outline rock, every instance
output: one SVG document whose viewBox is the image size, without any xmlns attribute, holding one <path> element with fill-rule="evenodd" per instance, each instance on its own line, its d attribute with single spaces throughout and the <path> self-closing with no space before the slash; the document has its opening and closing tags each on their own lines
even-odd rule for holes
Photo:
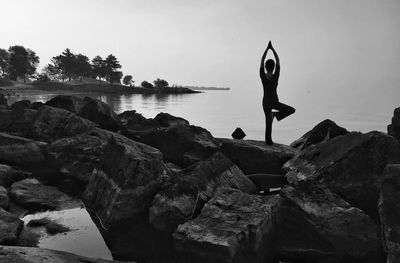
<svg viewBox="0 0 400 263">
<path fill-rule="evenodd" d="M 8 191 L 2 186 L 0 186 L 0 209 L 7 209 L 9 205 Z"/>
<path fill-rule="evenodd" d="M 41 166 L 45 160 L 43 153 L 43 149 L 47 144 L 43 142 L 34 141 L 30 139 L 14 136 L 4 133 L 0 133 L 0 160 L 4 163 L 12 164 L 21 167 L 26 167 Z"/>
<path fill-rule="evenodd" d="M 39 108 L 39 109 L 34 121 L 32 129 L 32 137 L 35 139 L 42 140 L 47 142 L 56 140 L 64 137 L 73 136 L 78 134 L 82 134 L 93 130 L 98 126 L 90 121 L 82 118 L 73 113 L 66 110 L 47 106 L 43 106 Z"/>
<path fill-rule="evenodd" d="M 51 143 L 47 148 L 48 155 L 51 159 L 52 166 L 60 172 L 64 177 L 76 180 L 78 182 L 84 187 L 88 182 L 90 180 L 93 169 L 97 166 L 100 161 L 100 159 L 104 152 L 109 139 L 112 134 L 104 130 L 97 129 L 88 133 L 62 138 Z"/>
<path fill-rule="evenodd" d="M 53 235 L 61 233 L 69 232 L 71 229 L 68 227 L 56 222 L 50 222 L 50 223 L 45 226 L 47 227 L 45 227 L 48 234 Z"/>
<path fill-rule="evenodd" d="M 48 186 L 41 184 L 37 179 L 29 178 L 13 183 L 10 188 L 10 198 L 18 204 L 31 210 L 32 211 L 36 211 L 44 209 L 48 209 L 52 210 L 64 208 L 68 204 L 72 204 L 75 200 L 57 189 L 56 187 Z"/>
<path fill-rule="evenodd" d="M 243 139 L 246 135 L 242 129 L 238 127 L 239 128 L 236 128 L 234 132 L 233 132 L 231 136 L 232 136 L 233 139 L 239 139 L 239 140 Z"/>
<path fill-rule="evenodd" d="M 24 179 L 30 175 L 30 173 L 24 172 L 18 169 L 4 164 L 0 164 L 0 186 L 4 186 L 6 187 L 10 186 L 13 182 L 18 181 Z"/>
<path fill-rule="evenodd" d="M 382 182 L 380 199 L 378 205 L 379 210 L 382 233 L 383 246 L 387 254 L 387 263 L 391 263 L 400 262 L 400 205 L 399 201 L 400 195 L 400 164 L 386 166 Z"/>
<path fill-rule="evenodd" d="M 379 228 L 372 219 L 361 210 L 357 208 L 353 207 L 342 199 L 332 193 L 329 189 L 314 182 L 306 183 L 302 182 L 295 188 L 291 186 L 286 186 L 281 190 L 282 204 L 277 226 L 278 232 L 278 243 L 279 259 L 283 261 L 306 262 L 347 262 L 382 262 L 382 254 L 379 235 Z"/>
<path fill-rule="evenodd" d="M 160 186 L 164 169 L 164 165 L 162 161 L 162 154 L 156 149 L 140 143 L 132 141 L 122 136 L 115 135 L 107 145 L 98 167 L 94 169 L 91 179 L 85 191 L 83 199 L 87 207 L 97 213 L 102 222 L 106 226 L 111 225 L 146 213 L 152 201 Z"/>
<path fill-rule="evenodd" d="M 391 124 L 387 126 L 388 132 L 388 134 L 396 138 L 397 138 L 400 144 L 400 107 L 394 110 L 394 113 Z"/>
<path fill-rule="evenodd" d="M 155 116 L 154 121 L 156 121 L 162 127 L 168 127 L 178 125 L 189 125 L 189 122 L 183 118 L 174 116 L 167 113 L 161 112 Z"/>
<path fill-rule="evenodd" d="M 6 108 L 8 107 L 8 103 L 6 97 L 5 98 L 4 94 L 0 94 L 0 106 L 4 106 Z"/>
<path fill-rule="evenodd" d="M 95 123 L 99 125 L 101 128 L 113 131 L 118 131 L 122 127 L 118 117 L 109 105 L 98 100 L 89 97 L 81 98 L 73 96 L 59 95 L 45 103 L 50 106 L 64 109 L 74 113 Z"/>
<path fill-rule="evenodd" d="M 28 109 L 22 110 L 0 109 L 0 132 L 4 132 L 18 136 L 27 137 L 31 138 L 32 128 L 33 123 L 35 119 L 37 112 L 36 110 Z"/>
<path fill-rule="evenodd" d="M 30 109 L 31 107 L 31 102 L 28 100 L 21 100 L 16 102 L 10 106 L 12 110 L 17 111 L 22 111 L 26 109 Z"/>
<path fill-rule="evenodd" d="M 225 188 L 220 188 L 217 193 L 204 207 L 198 217 L 179 226 L 173 235 L 175 248 L 177 256 L 182 262 L 210 262 L 229 263 L 233 262 L 237 263 L 246 262 L 274 262 L 274 253 L 273 249 L 275 241 L 275 218 L 279 208 L 280 200 L 277 196 L 265 196 L 249 195 L 237 190 Z"/>
<path fill-rule="evenodd" d="M 142 129 L 140 129 L 140 125 L 143 121 L 147 120 L 144 116 L 134 110 L 128 110 L 130 111 L 125 111 L 117 116 L 119 117 L 119 118 L 123 126 L 130 129 L 135 130 Z"/>
<path fill-rule="evenodd" d="M 43 102 L 34 102 L 32 103 L 31 104 L 30 109 L 37 110 L 42 106 L 45 105 Z"/>
<path fill-rule="evenodd" d="M 21 231 L 23 227 L 23 221 L 19 219 L 16 215 L 10 213 L 0 208 L 0 245 L 15 245 L 16 242 L 19 234 Z M 1 250 L 0 252 L 0 258 L 1 256 Z"/>
<path fill-rule="evenodd" d="M 279 174 L 283 174 L 281 168 L 284 163 L 293 157 L 297 150 L 288 146 L 279 144 L 270 145 L 266 145 L 265 142 L 252 140 L 219 139 L 218 138 L 222 152 L 230 159 L 246 174 L 262 173 Z"/>
<path fill-rule="evenodd" d="M 217 153 L 205 161 L 200 162 L 187 168 L 175 176 L 171 181 L 171 186 L 157 194 L 150 209 L 150 214 L 149 221 L 158 230 L 169 233 L 174 231 L 179 224 L 191 219 L 197 215 L 205 203 L 209 201 L 214 195 L 215 191 L 220 187 L 226 187 L 238 189 L 246 193 L 257 193 L 257 189 L 238 167 L 231 162 L 227 157 L 220 153 Z"/>
<path fill-rule="evenodd" d="M 310 145 L 314 145 L 331 139 L 337 136 L 344 135 L 349 133 L 346 129 L 339 126 L 334 122 L 328 119 L 326 119 L 317 125 L 310 131 L 305 134 L 300 138 L 290 144 L 290 146 L 302 150 L 310 146 Z"/>
<path fill-rule="evenodd" d="M 69 253 L 65 252 L 47 249 L 42 248 L 28 247 L 2 246 L 0 249 L 0 262 L 15 263 L 52 263 L 59 262 L 82 263 L 102 263 L 121 262 L 119 261 L 98 259 L 94 258 L 90 258 Z M 133 263 L 135 262 L 129 261 Z"/>
<path fill-rule="evenodd" d="M 133 110 L 134 111 L 126 111 L 118 115 L 124 127 L 130 130 L 131 133 L 135 133 L 141 134 L 141 132 L 156 129 L 163 127 L 168 127 L 178 125 L 189 125 L 188 121 L 182 118 L 171 115 L 170 114 L 161 112 L 153 119 L 148 119 L 140 114 Z"/>
<path fill-rule="evenodd" d="M 312 147 L 308 147 L 284 165 L 284 169 L 289 172 L 287 174 L 287 179 L 290 184 L 296 185 L 301 181 L 315 181 L 325 185 L 333 192 L 338 194 L 353 206 L 357 207 L 365 211 L 376 220 L 377 218 L 377 209 L 376 204 L 378 199 L 381 179 L 383 171 L 387 163 L 395 162 L 399 162 L 399 149 L 397 141 L 392 137 L 380 132 L 372 132 L 365 134 L 353 132 L 346 135 L 337 137 L 325 142 Z"/>
<path fill-rule="evenodd" d="M 209 132 L 203 128 L 191 125 L 175 125 L 173 126 L 149 130 L 139 134 L 126 131 L 123 134 L 132 139 L 149 145 L 158 149 L 162 152 L 165 162 L 171 162 L 183 167 L 186 167 L 201 160 L 205 160 L 218 150 L 217 142 L 215 140 Z"/>
</svg>

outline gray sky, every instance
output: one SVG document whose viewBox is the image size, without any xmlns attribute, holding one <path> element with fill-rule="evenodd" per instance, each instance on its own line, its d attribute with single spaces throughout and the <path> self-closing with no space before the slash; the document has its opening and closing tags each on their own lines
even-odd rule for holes
<svg viewBox="0 0 400 263">
<path fill-rule="evenodd" d="M 258 75 L 259 60 L 268 40 L 272 40 L 281 58 L 282 72 L 280 85 L 287 86 L 280 93 L 290 99 L 305 90 L 293 91 L 292 87 L 301 85 L 308 92 L 314 87 L 322 93 L 333 93 L 349 84 L 372 89 L 397 85 L 400 81 L 400 0 L 281 0 L 277 1 L 263 0 L 107 0 L 0 0 L 2 10 L 0 18 L 0 48 L 7 48 L 11 45 L 20 44 L 33 49 L 40 57 L 42 66 L 50 62 L 51 57 L 57 55 L 67 47 L 76 53 L 82 53 L 92 58 L 96 55 L 105 56 L 112 53 L 121 61 L 123 74 L 131 74 L 138 84 L 145 79 L 151 81 L 158 77 L 167 79 L 170 83 L 194 85 L 226 86 L 261 93 Z"/>
</svg>

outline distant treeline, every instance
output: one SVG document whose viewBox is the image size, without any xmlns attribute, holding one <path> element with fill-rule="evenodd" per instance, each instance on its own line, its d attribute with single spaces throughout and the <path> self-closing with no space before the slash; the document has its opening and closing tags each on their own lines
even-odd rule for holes
<svg viewBox="0 0 400 263">
<path fill-rule="evenodd" d="M 52 58 L 50 63 L 45 66 L 40 74 L 36 72 L 40 60 L 34 51 L 19 45 L 10 46 L 8 50 L 0 48 L 0 77 L 10 79 L 15 81 L 19 79 L 23 79 L 25 84 L 27 79 L 32 79 L 40 82 L 74 80 L 78 79 L 82 81 L 84 77 L 96 79 L 100 81 L 105 81 L 111 84 L 116 83 L 120 84 L 122 79 L 123 84 L 133 86 L 134 83 L 132 75 L 125 75 L 123 79 L 123 74 L 120 70 L 122 66 L 116 57 L 112 54 L 108 55 L 105 59 L 98 55 L 91 60 L 86 56 L 80 53 L 74 54 L 68 47 L 60 54 Z M 152 82 L 142 81 L 141 86 L 145 88 L 161 88 L 170 86 L 167 81 L 159 78 Z"/>
</svg>

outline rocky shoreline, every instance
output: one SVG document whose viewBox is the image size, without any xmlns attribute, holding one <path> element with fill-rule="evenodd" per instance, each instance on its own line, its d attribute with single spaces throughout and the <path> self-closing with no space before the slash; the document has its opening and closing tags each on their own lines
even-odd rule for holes
<svg viewBox="0 0 400 263">
<path fill-rule="evenodd" d="M 400 262 L 400 208 L 398 201 L 400 186 L 400 108 L 396 109 L 387 134 L 374 131 L 368 133 L 350 132 L 329 120 L 323 121 L 289 146 L 277 144 L 269 146 L 259 141 L 215 138 L 206 129 L 189 124 L 187 120 L 162 112 L 150 120 L 133 110 L 116 115 L 108 105 L 94 99 L 69 96 L 58 96 L 45 103 L 20 101 L 8 106 L 6 99 L 0 95 L 0 262 L 51 262 L 63 260 L 69 262 L 111 262 L 106 260 L 82 258 L 76 255 L 39 248 L 16 247 L 24 226 L 20 218 L 21 213 L 59 209 L 77 198 L 84 203 L 98 227 L 115 260 L 143 262 L 326 262 Z M 268 191 L 272 188 L 282 188 L 278 193 Z"/>
</svg>

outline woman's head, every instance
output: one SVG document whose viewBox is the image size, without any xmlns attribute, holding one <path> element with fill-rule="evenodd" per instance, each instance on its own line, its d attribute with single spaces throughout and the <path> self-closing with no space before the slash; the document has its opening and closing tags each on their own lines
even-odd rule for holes
<svg viewBox="0 0 400 263">
<path fill-rule="evenodd" d="M 267 72 L 271 72 L 273 71 L 275 67 L 275 63 L 273 59 L 268 59 L 265 63 L 265 68 Z"/>
</svg>

